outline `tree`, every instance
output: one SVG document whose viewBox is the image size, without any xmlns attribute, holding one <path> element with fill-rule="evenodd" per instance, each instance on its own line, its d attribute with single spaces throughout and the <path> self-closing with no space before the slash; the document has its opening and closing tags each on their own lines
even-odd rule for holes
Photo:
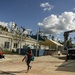
<svg viewBox="0 0 75 75">
<path fill-rule="evenodd" d="M 72 47 L 72 38 L 71 38 L 67 41 L 67 45 L 68 49 L 70 47 Z"/>
<path fill-rule="evenodd" d="M 60 40 L 58 40 L 58 43 L 62 43 L 62 41 Z"/>
<path fill-rule="evenodd" d="M 22 30 L 22 32 L 23 32 L 27 29 L 21 26 Z"/>
<path fill-rule="evenodd" d="M 7 31 L 8 33 L 8 28 L 1 25 L 0 24 L 0 29 L 3 31 Z"/>
<path fill-rule="evenodd" d="M 54 36 L 52 34 L 51 39 L 54 40 Z"/>
</svg>

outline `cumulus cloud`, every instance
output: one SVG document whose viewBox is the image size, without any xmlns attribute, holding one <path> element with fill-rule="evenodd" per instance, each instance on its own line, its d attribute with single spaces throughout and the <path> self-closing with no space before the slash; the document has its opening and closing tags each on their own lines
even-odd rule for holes
<svg viewBox="0 0 75 75">
<path fill-rule="evenodd" d="M 57 15 L 52 14 L 49 16 L 43 19 L 43 21 L 38 23 L 38 25 L 42 27 L 44 31 L 44 33 L 51 34 L 57 34 L 62 32 L 66 30 L 71 30 L 75 29 L 75 13 L 71 12 L 66 12 L 62 13 L 62 14 L 57 16 Z"/>
<path fill-rule="evenodd" d="M 43 24 L 39 22 L 38 25 L 40 26 L 44 25 Z"/>
<path fill-rule="evenodd" d="M 47 3 L 42 3 L 41 2 L 40 7 L 42 7 L 44 11 L 48 10 L 49 12 L 52 8 L 53 9 L 54 6 L 49 4 L 49 2 L 45 2 Z"/>
<path fill-rule="evenodd" d="M 8 29 L 8 23 L 5 22 L 1 22 L 0 20 L 0 25 L 4 26 L 2 27 L 7 27 Z"/>
</svg>

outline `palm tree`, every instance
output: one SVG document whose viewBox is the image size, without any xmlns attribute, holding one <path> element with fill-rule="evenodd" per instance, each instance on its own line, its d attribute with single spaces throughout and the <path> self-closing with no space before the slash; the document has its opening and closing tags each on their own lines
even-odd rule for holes
<svg viewBox="0 0 75 75">
<path fill-rule="evenodd" d="M 22 30 L 22 32 L 23 32 L 27 29 L 21 26 Z"/>
<path fill-rule="evenodd" d="M 7 31 L 8 33 L 8 28 L 1 25 L 0 24 L 0 29 L 3 31 Z"/>
<path fill-rule="evenodd" d="M 20 38 L 19 42 L 20 46 L 19 55 L 21 52 L 20 53 L 21 49 L 21 45 L 23 38 L 23 34 L 26 29 L 25 28 L 21 26 L 19 29 L 19 34 L 20 37 L 19 40 Z"/>
</svg>

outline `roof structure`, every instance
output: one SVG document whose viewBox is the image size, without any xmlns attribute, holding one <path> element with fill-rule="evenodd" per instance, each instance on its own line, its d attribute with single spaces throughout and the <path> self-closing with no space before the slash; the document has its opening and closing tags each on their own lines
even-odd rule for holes
<svg viewBox="0 0 75 75">
<path fill-rule="evenodd" d="M 48 39 L 42 42 L 39 43 L 42 45 L 48 45 L 48 46 L 52 45 L 63 46 L 63 45 L 57 42 L 50 39 Z"/>
</svg>

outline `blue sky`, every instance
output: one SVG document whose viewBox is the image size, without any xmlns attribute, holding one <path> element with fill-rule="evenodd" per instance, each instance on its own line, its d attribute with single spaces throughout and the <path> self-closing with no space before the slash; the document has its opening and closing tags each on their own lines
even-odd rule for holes
<svg viewBox="0 0 75 75">
<path fill-rule="evenodd" d="M 54 35 L 61 39 L 63 39 L 63 34 L 61 34 L 65 31 L 75 29 L 74 22 L 75 24 L 75 0 L 0 0 L 0 23 L 1 21 L 4 25 L 4 23 L 8 23 L 8 24 L 13 20 L 19 27 L 22 26 L 28 29 L 32 29 L 34 32 L 35 33 L 36 33 L 39 27 L 44 30 L 45 33 L 52 34 L 56 34 Z M 55 35 L 58 33 L 60 35 Z"/>
</svg>

